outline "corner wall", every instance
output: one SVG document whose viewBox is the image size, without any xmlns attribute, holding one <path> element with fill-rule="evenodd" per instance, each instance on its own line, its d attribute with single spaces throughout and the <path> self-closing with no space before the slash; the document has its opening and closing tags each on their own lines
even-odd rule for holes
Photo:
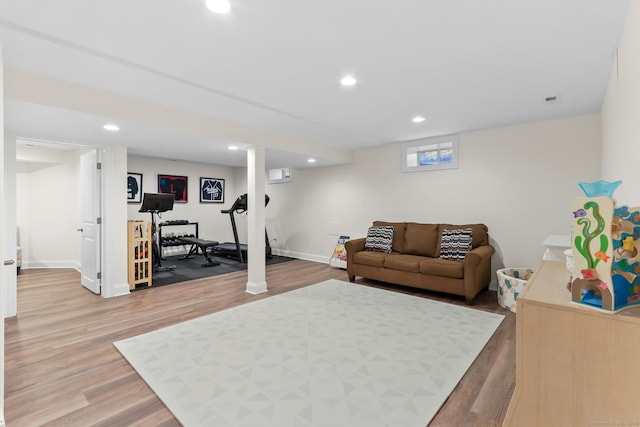
<svg viewBox="0 0 640 427">
<path fill-rule="evenodd" d="M 619 45 L 617 58 L 614 62 L 602 111 L 603 141 L 602 146 L 602 178 L 609 181 L 622 180 L 623 182 L 614 195 L 619 204 L 627 204 L 631 206 L 640 206 L 640 194 L 637 189 L 640 178 L 640 169 L 637 162 L 640 157 L 640 15 L 640 2 L 631 1 L 629 7 L 624 29 Z"/>
<path fill-rule="evenodd" d="M 540 261 L 544 250 L 542 243 L 549 234 L 570 234 L 571 199 L 581 194 L 577 182 L 597 180 L 600 176 L 600 115 L 589 115 L 566 119 L 534 123 L 459 134 L 459 169 L 423 172 L 402 173 L 400 166 L 401 144 L 394 144 L 375 149 L 357 151 L 352 165 L 294 171 L 293 182 L 266 186 L 272 200 L 266 213 L 269 236 L 276 241 L 272 244 L 280 253 L 318 261 L 328 261 L 340 233 L 362 238 L 373 220 L 459 223 L 486 223 L 497 253 L 494 257 L 494 270 L 503 266 L 518 267 L 535 267 Z"/>
</svg>

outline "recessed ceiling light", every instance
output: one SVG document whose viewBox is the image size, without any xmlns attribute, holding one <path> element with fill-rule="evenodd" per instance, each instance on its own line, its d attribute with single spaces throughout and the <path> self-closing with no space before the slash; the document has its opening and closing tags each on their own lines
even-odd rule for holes
<svg viewBox="0 0 640 427">
<path fill-rule="evenodd" d="M 234 145 L 230 145 L 226 148 L 228 148 L 228 150 L 234 151 L 239 149 L 239 147 Z"/>
<path fill-rule="evenodd" d="M 309 158 L 307 161 L 309 162 L 307 163 L 315 163 L 316 161 L 317 160 L 313 158 Z"/>
<path fill-rule="evenodd" d="M 106 124 L 103 126 L 103 130 L 104 129 L 111 132 L 116 132 L 120 130 L 120 129 L 117 125 L 113 124 Z"/>
<path fill-rule="evenodd" d="M 421 123 L 425 121 L 425 118 L 421 116 L 416 116 L 412 118 L 412 121 L 415 123 Z"/>
<path fill-rule="evenodd" d="M 209 10 L 215 13 L 220 14 L 227 14 L 230 10 L 230 4 L 228 0 L 206 0 L 205 4 Z"/>
<path fill-rule="evenodd" d="M 352 86 L 356 84 L 357 80 L 353 76 L 349 75 L 348 76 L 344 76 L 340 81 L 341 85 L 346 86 Z"/>
</svg>

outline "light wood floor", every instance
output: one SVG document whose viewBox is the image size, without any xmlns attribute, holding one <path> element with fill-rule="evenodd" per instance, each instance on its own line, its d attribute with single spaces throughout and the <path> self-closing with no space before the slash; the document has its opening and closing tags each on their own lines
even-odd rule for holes
<svg viewBox="0 0 640 427">
<path fill-rule="evenodd" d="M 268 293 L 256 296 L 245 293 L 246 272 L 240 272 L 161 287 L 137 291 L 128 296 L 104 299 L 85 290 L 79 283 L 79 274 L 73 270 L 24 270 L 18 277 L 18 316 L 5 321 L 5 418 L 8 426 L 178 426 L 178 422 L 112 345 L 116 341 L 241 304 L 333 278 L 347 281 L 346 272 L 323 264 L 297 260 L 267 267 Z M 514 387 L 515 363 L 515 316 L 497 306 L 495 292 L 485 291 L 476 298 L 474 308 L 505 314 L 505 320 L 433 421 L 431 426 L 500 426 Z M 360 284 L 395 290 L 464 306 L 463 298 L 389 286 L 376 282 L 357 279 Z"/>
</svg>

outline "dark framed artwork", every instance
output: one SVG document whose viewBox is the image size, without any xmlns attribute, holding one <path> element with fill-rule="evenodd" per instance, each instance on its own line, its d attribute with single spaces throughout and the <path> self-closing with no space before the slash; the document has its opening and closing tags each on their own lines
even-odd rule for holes
<svg viewBox="0 0 640 427">
<path fill-rule="evenodd" d="M 200 203 L 224 203 L 224 192 L 225 180 L 216 178 L 210 178 L 200 177 Z"/>
<path fill-rule="evenodd" d="M 143 175 L 140 173 L 132 173 L 128 172 L 127 185 L 127 203 L 141 203 L 142 197 L 142 179 Z"/>
<path fill-rule="evenodd" d="M 175 203 L 186 203 L 188 200 L 188 176 L 182 176 L 158 174 L 158 193 L 163 194 L 175 194 Z"/>
</svg>

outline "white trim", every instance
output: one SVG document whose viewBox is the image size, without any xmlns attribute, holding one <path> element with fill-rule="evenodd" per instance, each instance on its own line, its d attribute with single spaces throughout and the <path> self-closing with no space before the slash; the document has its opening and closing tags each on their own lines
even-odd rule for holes
<svg viewBox="0 0 640 427">
<path fill-rule="evenodd" d="M 73 260 L 55 260 L 33 261 L 27 261 L 23 260 L 21 270 L 32 269 L 39 269 L 52 268 L 59 269 L 70 268 L 75 270 L 80 271 L 80 262 Z"/>
<path fill-rule="evenodd" d="M 267 291 L 267 286 L 266 282 L 247 282 L 246 287 L 246 292 L 250 294 L 255 295 L 263 293 Z"/>
<path fill-rule="evenodd" d="M 329 264 L 330 260 L 330 256 L 318 255 L 311 254 L 278 249 L 273 251 L 274 254 L 299 259 L 316 262 L 322 263 Z"/>
<path fill-rule="evenodd" d="M 113 288 L 113 294 L 108 296 L 107 298 L 128 295 L 131 293 L 129 283 L 123 283 L 119 284 L 113 285 L 112 290 Z"/>
</svg>

